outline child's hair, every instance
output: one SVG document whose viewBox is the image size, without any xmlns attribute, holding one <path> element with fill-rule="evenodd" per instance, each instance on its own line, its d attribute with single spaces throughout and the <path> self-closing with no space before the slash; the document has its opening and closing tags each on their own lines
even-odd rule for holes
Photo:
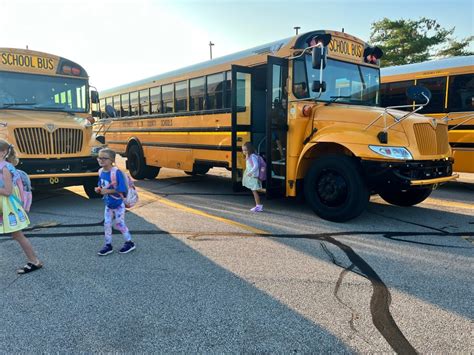
<svg viewBox="0 0 474 355">
<path fill-rule="evenodd" d="M 113 150 L 109 148 L 103 148 L 98 152 L 100 153 L 104 153 L 110 158 L 112 162 L 115 162 L 116 152 Z"/>
<path fill-rule="evenodd" d="M 0 140 L 0 151 L 6 151 L 5 157 L 4 157 L 6 161 L 10 162 L 12 165 L 16 166 L 19 162 L 19 160 L 16 154 L 16 152 L 13 146 L 5 140 L 1 139 Z"/>
<path fill-rule="evenodd" d="M 251 142 L 247 142 L 242 146 L 245 146 L 247 149 L 249 155 L 253 154 L 255 153 L 255 149 L 252 144 Z"/>
</svg>

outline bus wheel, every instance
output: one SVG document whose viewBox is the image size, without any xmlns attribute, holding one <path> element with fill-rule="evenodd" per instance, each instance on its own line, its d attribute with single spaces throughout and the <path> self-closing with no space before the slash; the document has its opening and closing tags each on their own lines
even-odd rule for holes
<svg viewBox="0 0 474 355">
<path fill-rule="evenodd" d="M 336 156 L 332 155 L 319 158 L 314 161 L 305 178 L 304 185 L 305 198 L 317 215 L 324 219 L 337 222 L 343 222 L 354 218 L 360 215 L 366 208 L 370 197 L 368 189 L 364 181 L 362 172 L 360 166 L 353 158 L 346 156 Z"/>
<path fill-rule="evenodd" d="M 127 157 L 128 163 L 128 167 L 131 175 L 134 179 L 141 180 L 147 177 L 147 167 L 143 155 L 139 146 L 135 144 L 129 148 Z"/>
<path fill-rule="evenodd" d="M 385 201 L 391 204 L 399 206 L 412 206 L 420 203 L 430 196 L 432 191 L 432 187 L 426 187 L 422 188 L 409 188 L 405 190 L 396 189 L 380 191 L 379 194 Z"/>
<path fill-rule="evenodd" d="M 99 186 L 98 185 L 98 178 L 94 177 L 95 178 L 89 178 L 84 181 L 83 186 L 85 192 L 87 196 L 91 199 L 101 198 L 102 196 L 101 194 L 97 194 L 95 191 L 95 187 Z"/>
<path fill-rule="evenodd" d="M 145 178 L 148 179 L 152 180 L 156 178 L 158 176 L 160 169 L 160 167 L 148 166 L 147 165 L 147 170 Z"/>
</svg>

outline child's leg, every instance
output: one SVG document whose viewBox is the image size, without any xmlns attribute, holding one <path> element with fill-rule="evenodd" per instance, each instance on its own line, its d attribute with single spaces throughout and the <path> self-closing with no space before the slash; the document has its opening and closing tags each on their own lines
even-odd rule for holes
<svg viewBox="0 0 474 355">
<path fill-rule="evenodd" d="M 128 228 L 125 223 L 125 207 L 123 203 L 121 206 L 114 210 L 115 220 L 115 228 L 121 232 L 124 237 L 125 241 L 130 241 L 132 238 Z"/>
<path fill-rule="evenodd" d="M 35 253 L 30 242 L 24 235 L 22 231 L 17 231 L 12 233 L 12 236 L 14 240 L 15 240 L 19 243 L 25 254 L 27 256 L 28 262 L 29 262 L 39 266 L 40 262 Z"/>
<path fill-rule="evenodd" d="M 260 197 L 259 196 L 258 191 L 254 190 L 252 190 L 253 195 L 256 203 L 256 205 L 261 205 Z"/>
<path fill-rule="evenodd" d="M 105 208 L 104 215 L 104 228 L 105 240 L 105 244 L 111 244 L 112 242 L 112 226 L 113 214 L 113 210 L 106 206 Z"/>
</svg>

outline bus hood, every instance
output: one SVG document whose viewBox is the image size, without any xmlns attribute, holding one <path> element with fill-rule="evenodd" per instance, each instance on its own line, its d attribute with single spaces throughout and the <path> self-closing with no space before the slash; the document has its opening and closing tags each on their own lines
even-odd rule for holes
<svg viewBox="0 0 474 355">
<path fill-rule="evenodd" d="M 329 105 L 321 104 L 317 108 L 313 119 L 325 121 L 325 120 L 352 125 L 357 125 L 367 127 L 372 124 L 370 128 L 381 130 L 395 123 L 408 114 L 408 112 L 394 109 L 390 109 L 386 110 L 385 108 L 370 106 L 359 106 L 339 104 L 331 104 Z M 390 130 L 403 132 L 406 127 L 410 126 L 415 122 L 430 122 L 430 118 L 415 113 L 410 115 L 399 123 L 394 125 Z"/>
<path fill-rule="evenodd" d="M 63 112 L 44 111 L 12 110 L 0 110 L 0 127 L 45 127 L 49 126 L 52 131 L 55 127 L 72 128 L 85 128 L 91 126 L 88 120 L 83 117 Z"/>
</svg>

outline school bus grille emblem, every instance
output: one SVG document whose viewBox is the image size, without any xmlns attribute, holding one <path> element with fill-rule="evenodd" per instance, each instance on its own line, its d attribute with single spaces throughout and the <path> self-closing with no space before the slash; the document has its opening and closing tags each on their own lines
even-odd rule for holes
<svg viewBox="0 0 474 355">
<path fill-rule="evenodd" d="M 54 124 L 46 124 L 46 128 L 51 134 L 55 129 L 56 128 Z"/>
<path fill-rule="evenodd" d="M 35 155 L 52 155 L 56 157 L 60 157 L 63 155 L 77 154 L 82 151 L 84 142 L 84 135 L 82 129 L 70 128 L 64 128 L 58 127 L 53 124 L 49 124 L 42 127 L 18 128 L 14 128 L 14 137 L 16 142 L 16 146 L 22 154 Z"/>
</svg>

